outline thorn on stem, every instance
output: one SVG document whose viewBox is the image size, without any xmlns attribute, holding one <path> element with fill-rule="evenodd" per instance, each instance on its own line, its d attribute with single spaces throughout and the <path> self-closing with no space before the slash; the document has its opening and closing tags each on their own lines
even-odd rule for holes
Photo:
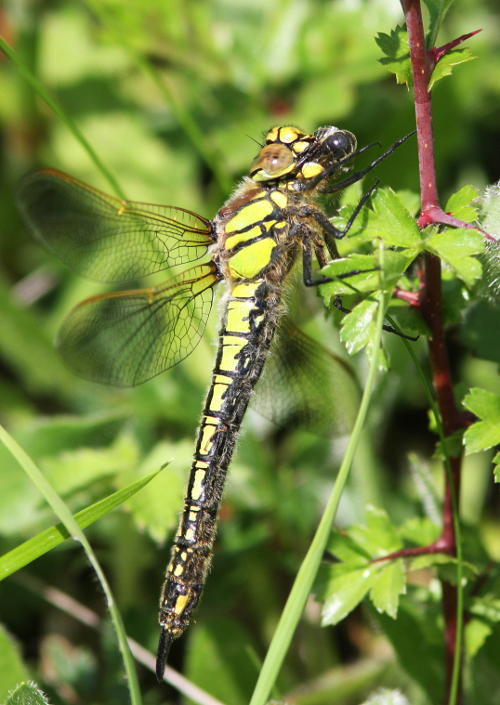
<svg viewBox="0 0 500 705">
<path fill-rule="evenodd" d="M 482 28 L 473 32 L 466 34 L 462 35 L 456 39 L 440 47 L 435 47 L 429 50 L 428 53 L 431 64 L 431 71 L 441 58 L 448 52 L 456 46 L 464 42 L 469 38 L 482 31 Z"/>
</svg>

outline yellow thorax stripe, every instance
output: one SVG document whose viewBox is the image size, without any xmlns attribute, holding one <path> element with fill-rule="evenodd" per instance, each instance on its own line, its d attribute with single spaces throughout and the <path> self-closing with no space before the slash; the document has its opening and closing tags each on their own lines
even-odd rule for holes
<svg viewBox="0 0 500 705">
<path fill-rule="evenodd" d="M 262 234 L 262 229 L 260 225 L 256 225 L 248 231 L 238 232 L 233 235 L 229 236 L 226 240 L 225 246 L 227 250 L 233 249 L 234 247 L 242 242 L 245 242 L 254 238 Z"/>
<path fill-rule="evenodd" d="M 262 200 L 252 202 L 240 209 L 235 215 L 227 224 L 225 228 L 226 233 L 230 233 L 242 230 L 258 223 L 273 212 L 274 208 L 267 198 L 260 199 Z"/>
<path fill-rule="evenodd" d="M 271 261 L 272 251 L 276 246 L 276 242 L 271 238 L 264 238 L 249 245 L 238 252 L 229 260 L 228 265 L 231 275 L 236 279 L 240 278 L 251 279 L 257 276 Z"/>
</svg>

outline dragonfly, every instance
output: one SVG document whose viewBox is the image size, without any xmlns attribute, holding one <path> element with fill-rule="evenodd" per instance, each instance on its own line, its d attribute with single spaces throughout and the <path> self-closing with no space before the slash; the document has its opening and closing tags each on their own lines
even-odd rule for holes
<svg viewBox="0 0 500 705">
<path fill-rule="evenodd" d="M 338 179 L 352 169 L 353 159 L 373 145 L 358 150 L 354 134 L 333 126 L 320 127 L 312 135 L 287 124 L 270 129 L 245 178 L 211 221 L 182 208 L 126 201 L 105 194 L 58 170 L 47 168 L 31 172 L 21 179 L 16 201 L 27 227 L 39 242 L 77 273 L 106 283 L 137 280 L 167 268 L 196 261 L 208 254 L 209 260 L 191 267 L 158 286 L 107 293 L 83 301 L 67 317 L 58 336 L 58 346 L 65 361 L 81 376 L 102 383 L 124 386 L 139 385 L 187 358 L 203 336 L 218 284 L 226 284 L 215 362 L 199 428 L 182 511 L 160 600 L 160 630 L 156 674 L 161 682 L 171 642 L 184 632 L 200 599 L 210 563 L 223 487 L 245 413 L 267 360 L 283 311 L 284 287 L 294 263 L 301 255 L 306 288 L 327 281 L 312 270 L 314 258 L 321 267 L 339 256 L 336 241 L 344 237 L 375 187 L 365 193 L 342 231 L 333 225 L 318 202 L 318 196 L 337 193 L 361 179 L 408 137 L 399 140 L 366 168 Z M 283 335 L 289 352 L 284 371 L 275 373 L 290 399 L 300 397 L 303 384 L 293 371 L 293 362 L 314 354 L 303 335 Z M 314 376 L 319 389 L 326 383 L 321 361 L 317 356 Z M 316 427 L 316 417 L 312 413 L 309 426 Z M 339 298 L 334 305 L 345 311 Z"/>
</svg>

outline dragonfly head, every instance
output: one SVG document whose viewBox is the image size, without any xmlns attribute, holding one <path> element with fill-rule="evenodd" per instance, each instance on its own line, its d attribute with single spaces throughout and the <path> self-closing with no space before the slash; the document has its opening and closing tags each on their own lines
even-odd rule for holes
<svg viewBox="0 0 500 705">
<path fill-rule="evenodd" d="M 341 165 L 356 151 L 356 139 L 352 133 L 332 126 L 319 128 L 313 135 L 308 135 L 296 127 L 290 126 L 280 126 L 271 129 L 266 138 L 266 143 L 254 160 L 250 169 L 250 177 L 256 182 L 283 181 L 287 182 L 296 181 L 297 190 L 301 190 L 301 186 L 313 178 L 317 180 L 318 176 L 328 168 L 328 176 L 335 170 L 335 164 L 339 163 L 339 168 L 346 168 Z"/>
</svg>

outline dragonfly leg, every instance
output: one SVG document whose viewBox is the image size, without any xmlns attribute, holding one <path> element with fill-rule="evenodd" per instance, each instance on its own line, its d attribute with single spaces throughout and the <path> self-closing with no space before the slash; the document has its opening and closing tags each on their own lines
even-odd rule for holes
<svg viewBox="0 0 500 705">
<path fill-rule="evenodd" d="M 400 146 L 410 137 L 416 133 L 416 129 L 398 140 L 381 155 L 363 170 L 355 173 L 345 179 L 329 185 L 322 189 L 321 188 L 321 193 L 332 193 L 343 190 L 347 187 L 359 181 L 382 161 L 386 158 Z M 360 149 L 359 152 L 349 155 L 352 157 L 357 156 L 361 151 Z M 375 145 L 370 145 L 371 147 Z"/>
<path fill-rule="evenodd" d="M 316 286 L 333 282 L 336 279 L 344 279 L 359 274 L 372 272 L 377 270 L 377 268 L 366 270 L 354 270 L 350 272 L 340 274 L 334 279 L 326 277 L 313 278 L 312 261 L 312 251 L 313 247 L 310 238 L 304 238 L 303 243 L 303 279 L 305 286 L 310 287 Z M 400 332 L 395 330 L 391 325 L 383 324 L 383 330 L 394 334 L 413 342 L 417 341 L 419 336 L 409 336 Z M 338 294 L 333 301 L 334 306 L 343 313 L 350 313 L 351 310 L 343 306 L 341 297 Z M 324 253 L 321 253 L 315 246 L 315 253 L 321 266 L 324 258 Z"/>
</svg>

